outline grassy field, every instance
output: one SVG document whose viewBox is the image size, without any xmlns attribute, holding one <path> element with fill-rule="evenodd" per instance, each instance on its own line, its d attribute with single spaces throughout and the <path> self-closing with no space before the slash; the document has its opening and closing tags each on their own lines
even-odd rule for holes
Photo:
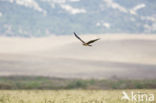
<svg viewBox="0 0 156 103">
<path fill-rule="evenodd" d="M 134 89 L 136 90 L 130 89 L 132 90 L 0 90 L 0 103 L 140 103 L 136 101 L 121 100 L 122 95 L 122 91 L 125 91 L 129 96 L 132 91 L 135 93 L 144 93 L 148 94 L 149 93 L 154 93 L 152 94 L 156 95 L 156 90 L 142 89 Z M 150 101 L 146 102 L 144 97 L 144 102 L 139 102 L 142 103 L 156 103 L 156 101 L 148 102 Z"/>
</svg>

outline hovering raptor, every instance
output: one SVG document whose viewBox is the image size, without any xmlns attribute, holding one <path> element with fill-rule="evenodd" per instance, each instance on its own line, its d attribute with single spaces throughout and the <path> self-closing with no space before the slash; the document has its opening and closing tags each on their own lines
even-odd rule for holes
<svg viewBox="0 0 156 103">
<path fill-rule="evenodd" d="M 82 45 L 87 46 L 91 46 L 93 45 L 89 45 L 92 43 L 98 40 L 99 40 L 99 38 L 97 39 L 91 40 L 87 42 L 84 41 L 74 32 L 75 37 L 79 39 L 82 43 Z"/>
</svg>

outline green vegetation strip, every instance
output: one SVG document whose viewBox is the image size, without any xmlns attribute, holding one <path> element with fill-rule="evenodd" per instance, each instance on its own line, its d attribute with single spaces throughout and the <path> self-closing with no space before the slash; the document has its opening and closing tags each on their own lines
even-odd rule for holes
<svg viewBox="0 0 156 103">
<path fill-rule="evenodd" d="M 96 90 L 101 89 L 156 89 L 156 79 L 150 80 L 128 80 L 112 79 L 108 80 L 90 79 L 67 79 L 50 77 L 30 76 L 1 76 L 0 79 L 0 89 L 2 90 L 7 89 L 5 90 L 10 90 L 27 89 L 48 89 L 46 90 L 50 89 L 54 90 L 61 89 L 92 89 Z"/>
</svg>

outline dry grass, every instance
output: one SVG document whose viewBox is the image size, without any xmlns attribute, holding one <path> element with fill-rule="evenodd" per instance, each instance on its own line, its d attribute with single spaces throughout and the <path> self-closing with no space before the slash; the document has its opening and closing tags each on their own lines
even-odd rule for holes
<svg viewBox="0 0 156 103">
<path fill-rule="evenodd" d="M 29 90 L 27 91 L 23 90 L 11 91 L 5 90 L 1 90 L 0 93 L 0 103 L 132 103 L 132 102 L 133 101 L 127 101 L 121 100 L 123 90 Z M 127 93 L 129 93 L 132 91 L 136 92 L 137 93 L 138 91 L 141 93 L 154 93 L 152 94 L 156 95 L 156 90 L 131 90 L 126 90 Z M 156 101 L 152 102 L 149 103 L 155 103 Z M 143 103 L 148 103 L 146 102 L 140 102 Z M 133 102 L 134 103 L 136 103 L 137 102 Z"/>
</svg>

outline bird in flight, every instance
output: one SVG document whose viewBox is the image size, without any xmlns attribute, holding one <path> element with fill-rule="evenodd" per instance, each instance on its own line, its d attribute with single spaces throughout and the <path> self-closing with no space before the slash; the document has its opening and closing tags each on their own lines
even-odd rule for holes
<svg viewBox="0 0 156 103">
<path fill-rule="evenodd" d="M 99 38 L 97 39 L 91 40 L 87 42 L 84 41 L 74 32 L 75 37 L 79 39 L 82 43 L 82 45 L 87 46 L 93 46 L 89 44 L 96 42 L 95 41 L 99 40 Z"/>
</svg>

